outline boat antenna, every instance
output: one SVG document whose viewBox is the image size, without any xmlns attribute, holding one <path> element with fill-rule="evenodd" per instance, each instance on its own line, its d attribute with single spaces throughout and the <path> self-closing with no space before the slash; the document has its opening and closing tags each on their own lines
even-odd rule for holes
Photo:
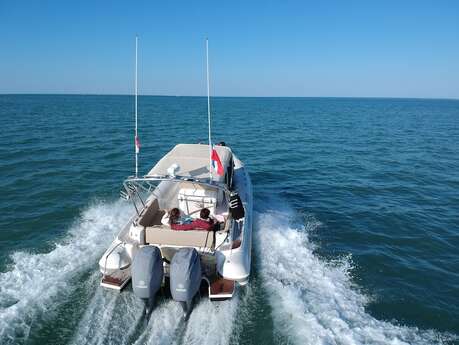
<svg viewBox="0 0 459 345">
<path fill-rule="evenodd" d="M 212 154 L 211 133 L 211 122 L 210 101 L 210 91 L 209 70 L 209 66 L 208 45 L 208 38 L 206 38 L 206 60 L 207 82 L 207 101 L 208 123 L 208 130 L 209 152 L 209 167 L 210 183 L 212 180 Z"/>
<path fill-rule="evenodd" d="M 138 138 L 138 116 L 137 109 L 138 87 L 138 79 L 137 75 L 138 67 L 138 37 L 136 34 L 135 45 L 135 177 L 139 176 L 138 175 L 138 156 L 140 149 L 140 142 Z"/>
</svg>

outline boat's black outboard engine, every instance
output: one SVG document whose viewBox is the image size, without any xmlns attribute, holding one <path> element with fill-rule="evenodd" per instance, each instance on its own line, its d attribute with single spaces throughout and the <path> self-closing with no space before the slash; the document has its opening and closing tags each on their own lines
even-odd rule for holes
<svg viewBox="0 0 459 345">
<path fill-rule="evenodd" d="M 244 217 L 245 213 L 243 205 L 238 193 L 234 192 L 231 192 L 230 196 L 229 207 L 229 211 L 232 215 L 233 219 L 238 220 Z"/>
<path fill-rule="evenodd" d="M 198 291 L 200 287 L 202 277 L 200 259 L 198 252 L 193 248 L 181 248 L 176 252 L 171 261 L 170 268 L 170 288 L 173 299 L 177 301 L 181 302 L 185 314 L 185 318 L 188 318 L 192 308 L 193 299 Z"/>
<path fill-rule="evenodd" d="M 159 248 L 154 246 L 146 246 L 139 249 L 135 255 L 132 266 L 132 285 L 135 295 L 144 300 L 146 305 L 145 314 L 148 320 L 152 312 L 156 294 L 160 288 L 162 283 L 164 273 L 162 256 Z"/>
</svg>

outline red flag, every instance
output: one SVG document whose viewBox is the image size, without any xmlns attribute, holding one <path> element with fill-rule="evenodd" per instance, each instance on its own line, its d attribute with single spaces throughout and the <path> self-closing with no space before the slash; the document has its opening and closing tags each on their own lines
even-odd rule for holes
<svg viewBox="0 0 459 345">
<path fill-rule="evenodd" d="M 138 154 L 140 150 L 141 144 L 140 146 L 140 142 L 138 136 L 135 136 L 135 143 L 136 153 Z"/>
<path fill-rule="evenodd" d="M 223 176 L 224 174 L 224 169 L 220 159 L 216 150 L 214 149 L 216 148 L 212 148 L 212 153 L 211 157 L 213 169 L 216 170 L 218 175 Z"/>
</svg>

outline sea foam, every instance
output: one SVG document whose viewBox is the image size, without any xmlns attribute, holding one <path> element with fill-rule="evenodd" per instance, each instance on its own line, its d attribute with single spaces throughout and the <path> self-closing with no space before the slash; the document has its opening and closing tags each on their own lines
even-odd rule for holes
<svg viewBox="0 0 459 345">
<path fill-rule="evenodd" d="M 295 226 L 291 225 L 292 213 L 285 211 L 265 211 L 256 215 L 255 245 L 259 259 L 263 284 L 268 291 L 272 308 L 272 315 L 276 330 L 289 343 L 318 345 L 323 344 L 374 344 L 398 344 L 440 344 L 448 337 L 433 331 L 424 331 L 414 328 L 395 325 L 389 322 L 378 320 L 370 315 L 364 310 L 368 299 L 353 284 L 350 275 L 351 263 L 349 258 L 344 258 L 338 263 L 329 263 L 314 254 L 314 245 L 308 240 L 308 232 L 317 229 L 318 222 L 309 222 L 304 226 Z"/>
<path fill-rule="evenodd" d="M 238 315 L 250 313 L 245 302 L 255 297 L 250 293 L 242 296 L 240 292 L 230 301 L 214 303 L 203 298 L 196 306 L 187 323 L 181 319 L 182 311 L 179 304 L 171 300 L 161 299 L 146 327 L 142 323 L 143 302 L 134 296 L 130 290 L 119 293 L 99 287 L 99 273 L 97 269 L 97 260 L 123 225 L 127 222 L 132 211 L 129 205 L 120 201 L 113 203 L 97 203 L 87 208 L 69 230 L 65 239 L 57 244 L 53 250 L 44 254 L 17 252 L 12 256 L 13 262 L 10 270 L 0 275 L 0 343 L 18 343 L 27 339 L 32 325 L 41 316 L 48 313 L 77 287 L 71 283 L 73 278 L 94 268 L 94 273 L 83 283 L 89 299 L 71 342 L 75 344 L 217 344 L 237 343 L 237 339 L 245 336 L 240 332 L 244 325 L 238 325 Z M 314 245 L 308 240 L 308 232 L 317 228 L 317 222 L 308 222 L 306 227 L 291 225 L 292 212 L 286 211 L 265 211 L 256 213 L 254 231 L 254 250 L 262 279 L 262 289 L 268 291 L 276 333 L 289 343 L 308 344 L 439 344 L 448 337 L 433 331 L 424 331 L 375 319 L 365 311 L 367 299 L 353 284 L 350 276 L 351 262 L 345 258 L 339 263 L 329 263 L 314 254 Z M 250 282 L 246 289 L 250 291 Z"/>
<path fill-rule="evenodd" d="M 41 254 L 24 252 L 15 252 L 12 256 L 12 263 L 9 271 L 0 274 L 0 343 L 17 343 L 27 339 L 32 325 L 44 314 L 49 314 L 61 298 L 67 296 L 75 289 L 75 285 L 70 284 L 70 279 L 94 266 L 98 259 L 113 237 L 128 220 L 132 211 L 129 204 L 118 201 L 113 203 L 95 203 L 86 209 L 71 227 L 63 240 L 55 244 L 55 248 L 49 252 Z"/>
<path fill-rule="evenodd" d="M 142 316 L 143 308 L 143 302 L 130 291 L 125 291 L 120 294 L 99 288 L 90 302 L 76 332 L 72 344 L 79 344 L 99 345 L 104 344 L 133 344 L 137 345 L 156 344 L 210 344 L 223 345 L 228 344 L 235 335 L 233 327 L 239 300 L 237 296 L 231 300 L 220 302 L 211 302 L 204 296 L 195 306 L 187 322 L 182 319 L 183 312 L 179 303 L 169 299 L 160 298 L 158 304 L 153 311 L 148 324 L 144 326 L 144 320 Z"/>
</svg>

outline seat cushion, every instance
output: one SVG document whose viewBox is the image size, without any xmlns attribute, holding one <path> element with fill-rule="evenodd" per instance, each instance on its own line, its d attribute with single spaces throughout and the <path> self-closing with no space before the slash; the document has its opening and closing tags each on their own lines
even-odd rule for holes
<svg viewBox="0 0 459 345">
<path fill-rule="evenodd" d="M 146 241 L 148 244 L 177 246 L 188 246 L 206 248 L 213 248 L 214 244 L 214 234 L 212 231 L 192 230 L 186 231 L 172 230 L 167 226 L 163 225 L 159 226 L 146 227 Z"/>
</svg>

